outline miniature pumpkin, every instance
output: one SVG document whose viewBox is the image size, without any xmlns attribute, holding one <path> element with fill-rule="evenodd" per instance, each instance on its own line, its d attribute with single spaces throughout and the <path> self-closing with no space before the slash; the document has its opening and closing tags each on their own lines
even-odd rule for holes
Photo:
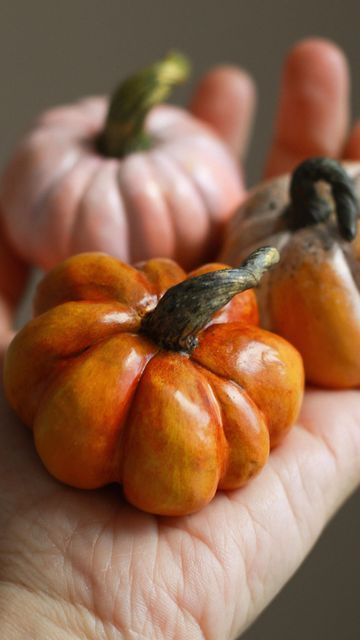
<svg viewBox="0 0 360 640">
<path fill-rule="evenodd" d="M 277 251 L 269 248 L 256 252 L 239 269 L 230 269 L 218 264 L 207 265 L 187 276 L 179 265 L 167 259 L 152 259 L 136 269 L 104 254 L 90 253 L 70 258 L 48 274 L 39 286 L 35 303 L 36 316 L 15 337 L 8 350 L 5 362 L 5 388 L 10 403 L 24 422 L 32 428 L 38 453 L 51 474 L 62 481 L 76 487 L 93 488 L 114 482 L 121 483 L 128 501 L 140 508 L 156 514 L 179 515 L 196 511 L 211 500 L 217 489 L 233 489 L 242 485 L 264 465 L 268 457 L 270 443 L 277 444 L 293 423 L 298 413 L 303 393 L 303 371 L 301 358 L 296 350 L 283 339 L 259 328 L 255 294 L 244 289 L 256 285 L 263 271 L 277 260 Z"/>
<path fill-rule="evenodd" d="M 307 380 L 315 384 L 331 388 L 360 387 L 360 300 L 359 296 L 360 276 L 360 239 L 358 218 L 360 190 L 360 163 L 354 162 L 341 163 L 325 158 L 313 158 L 303 162 L 291 176 L 287 175 L 268 181 L 255 188 L 235 215 L 227 228 L 221 258 L 230 264 L 235 264 L 256 247 L 269 243 L 277 247 L 281 255 L 280 265 L 264 278 L 257 292 L 263 326 L 283 336 L 296 346 L 303 356 Z"/>
<path fill-rule="evenodd" d="M 240 175 L 236 161 L 213 130 L 184 110 L 173 106 L 155 106 L 166 98 L 172 85 L 185 80 L 188 73 L 188 63 L 181 55 L 175 53 L 126 80 L 114 94 L 109 107 L 106 98 L 88 98 L 72 105 L 53 109 L 43 115 L 36 126 L 20 144 L 5 170 L 0 187 L 0 200 L 6 232 L 18 253 L 31 263 L 47 270 L 68 256 L 84 251 L 105 251 L 127 262 L 134 262 L 158 256 L 175 258 L 186 268 L 200 264 L 218 251 L 220 234 L 225 222 L 239 202 L 242 194 Z"/>
</svg>

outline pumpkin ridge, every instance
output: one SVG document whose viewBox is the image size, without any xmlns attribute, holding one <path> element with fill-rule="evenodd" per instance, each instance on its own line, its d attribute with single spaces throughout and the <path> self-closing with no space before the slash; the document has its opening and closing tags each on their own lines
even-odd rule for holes
<svg viewBox="0 0 360 640">
<path fill-rule="evenodd" d="M 183 371 L 184 363 L 192 369 L 191 377 L 199 381 L 199 389 L 206 393 L 197 394 L 197 399 L 201 399 L 203 403 L 201 408 L 208 418 L 205 427 L 206 436 L 204 446 L 209 447 L 208 436 L 216 438 L 216 447 L 215 460 L 207 461 L 207 471 L 211 476 L 211 496 L 206 497 L 202 496 L 199 503 L 198 489 L 195 482 L 192 487 L 188 496 L 192 505 L 186 512 L 190 513 L 200 508 L 201 504 L 205 504 L 216 494 L 221 473 L 221 460 L 219 442 L 222 432 L 217 423 L 221 422 L 220 407 L 210 383 L 196 365 L 192 362 L 187 354 L 181 354 L 161 349 L 147 362 L 144 368 L 132 401 L 123 430 L 124 437 L 123 444 L 123 461 L 121 481 L 125 495 L 129 500 L 129 493 L 131 497 L 130 502 L 144 510 L 163 515 L 181 515 L 177 505 L 174 510 L 169 511 L 165 503 L 160 512 L 153 511 L 141 500 L 139 505 L 138 482 L 137 476 L 139 472 L 143 480 L 148 473 L 153 474 L 154 457 L 148 452 L 145 462 L 145 466 L 149 463 L 149 471 L 144 471 L 142 466 L 132 463 L 124 470 L 128 455 L 132 461 L 134 454 L 134 435 L 136 441 L 139 416 L 139 410 L 137 404 L 144 405 L 144 399 L 140 396 L 147 393 L 147 389 L 139 387 L 150 362 L 153 370 L 148 374 L 147 385 L 152 385 L 152 376 L 155 376 L 155 388 L 159 384 L 158 380 L 166 379 L 169 369 L 180 366 Z M 177 451 L 182 453 L 188 460 L 193 473 L 199 472 L 200 478 L 204 472 L 202 465 L 198 468 L 197 457 L 204 458 L 204 453 L 198 443 L 200 438 L 194 429 L 197 444 L 194 451 L 190 446 L 193 455 L 188 456 L 188 442 L 184 439 L 180 439 L 180 449 L 177 449 L 175 432 L 175 440 L 163 431 L 166 420 L 160 419 L 160 426 L 154 425 L 155 433 L 158 437 L 150 445 L 150 449 L 160 447 L 158 454 L 162 453 L 161 448 L 166 447 L 168 455 Z M 152 484 L 148 479 L 147 484 L 143 487 L 144 493 L 148 491 L 151 497 L 153 489 Z M 175 459 L 175 485 L 179 480 L 177 467 L 178 461 L 178 455 Z M 166 406 L 168 398 L 166 394 L 163 398 L 163 405 L 160 413 L 161 417 Z M 179 403 L 181 420 L 186 413 L 186 409 Z M 187 427 L 187 422 L 185 421 L 178 431 L 183 432 Z M 172 458 L 166 458 L 165 464 L 172 464 Z M 181 483 L 175 491 L 174 496 L 181 488 Z M 156 359 L 159 355 L 160 362 L 156 364 Z M 179 393 L 175 379 L 174 386 Z M 170 364 L 164 366 L 164 361 Z M 181 499 L 179 493 L 177 500 Z M 194 423 L 194 417 L 190 418 Z"/>
<path fill-rule="evenodd" d="M 153 289 L 157 298 L 156 304 L 157 304 L 168 288 L 181 282 L 187 278 L 188 274 L 174 261 L 170 258 L 152 258 L 144 262 L 136 263 L 136 267 L 147 279 L 149 283 L 149 287 Z M 167 281 L 162 281 L 158 278 L 159 272 L 152 273 L 151 268 L 153 264 L 157 265 L 157 270 L 160 267 L 160 276 L 164 275 L 161 272 L 164 271 L 164 266 L 167 273 Z M 166 269 L 170 267 L 174 269 L 172 273 Z"/>
<path fill-rule="evenodd" d="M 76 158 L 71 158 L 71 162 L 63 159 L 64 168 L 61 164 L 59 170 L 55 173 L 41 197 L 34 204 L 33 211 L 36 216 L 42 208 L 47 209 L 47 203 L 53 192 L 57 188 L 59 183 L 67 174 L 71 173 L 76 165 L 81 161 L 82 157 L 80 153 L 74 157 Z"/>
<path fill-rule="evenodd" d="M 190 179 L 191 174 L 187 173 L 178 158 L 168 151 L 166 159 L 172 166 L 175 172 L 180 173 L 182 179 L 187 182 L 188 189 L 191 189 L 191 194 L 192 200 L 196 199 L 197 205 L 197 218 L 200 210 L 202 212 L 202 216 L 205 220 L 207 229 L 205 237 L 206 238 L 205 243 L 208 243 L 208 238 L 210 230 L 210 220 L 211 216 L 204 196 L 197 182 L 197 181 Z M 189 265 L 193 267 L 196 266 L 198 262 L 204 262 L 211 258 L 215 253 L 214 248 L 208 246 L 205 255 L 203 251 L 197 259 L 195 264 Z M 175 229 L 175 224 L 173 221 L 172 223 Z"/>
<path fill-rule="evenodd" d="M 260 471 L 265 464 L 269 455 L 270 447 L 270 436 L 267 418 L 264 413 L 251 397 L 246 388 L 235 381 L 212 371 L 194 361 L 195 366 L 203 372 L 203 376 L 208 380 L 218 404 L 221 418 L 220 423 L 223 442 L 219 449 L 224 451 L 223 458 L 220 462 L 221 473 L 219 478 L 218 489 L 237 489 L 247 482 L 251 477 Z M 230 406 L 226 406 L 226 400 L 223 396 L 227 394 L 226 386 L 230 385 L 238 392 L 241 399 L 240 407 L 237 403 L 237 399 L 231 398 Z M 235 408 L 236 417 L 235 422 L 231 413 Z M 244 413 L 246 414 L 245 418 L 246 426 L 244 434 Z M 243 452 L 239 460 L 239 450 Z M 242 447 L 239 446 L 239 438 L 242 442 Z M 234 465 L 234 457 L 238 459 Z M 224 449 L 224 440 L 227 445 Z M 223 383 L 224 389 L 220 388 Z"/>
<path fill-rule="evenodd" d="M 64 193 L 67 197 L 69 190 L 69 184 L 71 185 L 74 174 L 85 171 L 84 160 L 87 160 L 88 167 L 87 170 L 91 174 L 98 169 L 98 163 L 96 163 L 96 158 L 92 159 L 92 167 L 89 166 L 89 159 L 82 153 L 70 168 L 57 178 L 56 183 L 50 186 L 43 200 L 43 205 L 46 204 L 46 211 L 49 218 L 42 228 L 47 232 L 47 228 L 53 225 L 54 219 L 63 219 L 62 207 L 64 198 Z M 75 224 L 75 213 L 82 198 L 81 188 L 72 203 L 71 209 L 68 204 L 65 208 L 67 211 L 67 217 L 72 222 L 67 227 L 67 233 L 63 235 L 60 241 L 57 236 L 57 256 L 59 260 L 63 260 L 66 256 L 72 254 L 70 249 L 72 242 L 73 229 Z M 47 268 L 47 261 L 43 258 L 42 262 L 44 267 Z M 36 205 L 36 210 L 39 211 L 41 203 L 39 201 Z M 88 178 L 81 186 L 85 185 Z M 75 190 L 70 188 L 70 193 Z M 45 241 L 48 236 L 46 232 Z M 60 196 L 60 204 L 58 200 Z"/>
<path fill-rule="evenodd" d="M 123 413 L 136 390 L 139 378 L 139 374 L 148 358 L 152 356 L 153 345 L 143 339 L 140 346 L 137 334 L 131 335 L 131 340 L 127 341 L 126 334 L 112 336 L 106 341 L 95 346 L 73 362 L 74 368 L 69 367 L 69 375 L 63 367 L 60 372 L 60 386 L 54 381 L 39 405 L 34 420 L 34 438 L 39 454 L 47 468 L 61 480 L 79 487 L 97 488 L 118 480 L 116 465 L 117 454 L 121 447 L 121 437 L 124 426 Z M 129 366 L 126 386 L 121 385 L 119 371 L 125 372 L 126 358 L 134 355 L 135 346 L 135 359 Z M 88 396 L 80 402 L 79 388 L 83 388 L 90 377 L 94 395 Z M 68 448 L 61 435 L 63 428 L 73 435 L 73 439 L 69 441 L 74 447 L 70 457 L 66 457 Z M 99 386 L 97 379 L 97 372 L 108 370 L 109 355 L 112 362 L 110 370 L 110 387 L 103 375 Z M 81 471 L 77 468 L 76 455 L 83 459 L 85 483 L 82 486 Z M 100 405 L 109 392 L 114 404 L 105 403 Z M 125 360 L 113 358 L 115 353 L 125 356 Z M 59 449 L 54 445 L 49 448 L 49 442 L 54 441 L 58 443 Z M 94 465 L 97 470 L 94 479 L 92 475 Z M 98 410 L 94 412 L 94 396 Z M 90 458 L 84 458 L 84 451 L 88 454 Z M 107 451 L 105 460 L 103 451 Z M 76 376 L 74 380 L 74 369 Z M 59 455 L 61 462 L 59 466 Z"/>
<path fill-rule="evenodd" d="M 34 301 L 35 315 L 66 302 L 74 302 L 83 301 L 105 303 L 112 302 L 125 305 L 138 313 L 154 306 L 157 301 L 153 286 L 146 277 L 144 273 L 114 257 L 101 252 L 85 252 L 69 258 L 49 272 L 38 285 Z M 105 292 L 106 296 L 99 296 L 99 290 Z M 78 278 L 79 264 L 83 271 Z M 120 287 L 113 286 L 119 281 Z M 133 297 L 135 292 L 138 297 Z M 132 286 L 128 285 L 130 280 Z"/>
<path fill-rule="evenodd" d="M 160 187 L 154 176 L 156 175 L 149 161 L 148 153 L 138 152 L 125 157 L 119 164 L 118 175 L 120 189 L 127 214 L 129 232 L 128 253 L 130 262 L 135 263 L 141 260 L 160 255 L 170 257 L 174 255 L 175 233 L 168 214 L 166 203 L 163 198 Z M 139 181 L 138 173 L 146 187 L 140 190 L 138 186 Z M 165 249 L 159 243 L 160 236 Z M 136 179 L 136 189 L 133 188 Z"/>
<path fill-rule="evenodd" d="M 215 324 L 206 328 L 197 346 L 192 353 L 192 358 L 201 364 L 211 372 L 218 376 L 217 365 L 224 371 L 226 378 L 235 383 L 233 376 L 239 372 L 240 378 L 244 380 L 244 387 L 250 398 L 261 411 L 265 417 L 271 439 L 271 446 L 275 446 L 283 437 L 299 412 L 302 395 L 301 390 L 303 382 L 303 366 L 299 352 L 282 337 L 256 326 L 233 322 L 234 323 Z M 235 354 L 239 353 L 245 359 L 241 365 L 233 359 L 232 347 L 235 347 Z M 249 351 L 248 346 L 244 348 L 245 338 L 250 336 L 255 338 Z M 296 387 L 300 394 L 295 406 L 292 401 Z M 287 369 L 285 362 L 293 361 L 294 368 L 290 377 L 291 369 Z M 253 386 L 253 378 L 260 375 L 261 384 Z M 238 347 L 235 339 L 238 332 L 241 339 Z M 230 344 L 230 351 L 226 349 L 226 344 Z M 228 335 L 224 338 L 224 328 Z M 242 328 L 245 336 L 242 337 Z"/>
<path fill-rule="evenodd" d="M 132 411 L 133 406 L 137 399 L 139 385 L 148 365 L 158 353 L 163 350 L 159 349 L 155 350 L 153 354 L 149 356 L 148 360 L 144 364 L 143 368 L 137 380 L 136 385 L 123 420 L 123 425 L 121 431 L 119 428 L 118 445 L 121 453 L 117 468 L 117 475 L 112 481 L 120 481 L 121 485 L 123 485 L 123 474 L 124 458 L 126 450 L 126 445 L 129 435 L 129 424 L 128 424 Z M 154 342 L 150 340 L 145 336 L 140 336 L 145 340 L 156 346 Z M 138 339 L 140 334 L 135 334 Z"/>
<path fill-rule="evenodd" d="M 200 202 L 206 213 L 206 216 L 209 217 L 211 212 L 209 211 L 207 202 L 201 189 L 197 181 L 193 180 L 191 183 L 192 187 L 197 195 Z M 182 175 L 185 179 L 189 180 L 189 177 L 184 168 L 179 158 L 176 157 L 173 153 L 169 153 L 168 158 Z"/>
<path fill-rule="evenodd" d="M 118 435 L 116 442 L 117 449 L 120 453 L 118 460 L 112 459 L 113 474 L 108 483 L 115 482 L 120 482 L 122 487 L 123 479 L 123 474 L 124 458 L 126 450 L 126 443 L 128 436 L 128 432 L 129 428 L 128 424 L 130 415 L 131 415 L 133 404 L 136 403 L 139 385 L 147 367 L 154 357 L 159 353 L 160 349 L 156 350 L 154 348 L 154 353 L 148 355 L 143 367 L 137 378 L 134 390 L 129 401 L 126 411 L 122 420 L 122 426 L 117 429 Z M 156 347 L 155 343 L 144 336 L 139 336 L 139 334 L 129 334 L 134 335 L 137 339 L 141 338 Z"/>
<path fill-rule="evenodd" d="M 212 374 L 225 382 L 228 380 L 223 376 L 219 375 L 211 371 L 196 361 L 192 359 L 190 354 L 190 359 L 195 367 L 199 372 L 209 383 L 215 398 L 216 402 L 218 406 L 219 414 L 219 424 L 221 428 L 222 439 L 219 433 L 219 439 L 225 441 L 226 445 L 226 448 L 222 461 L 219 454 L 219 461 L 220 471 L 219 482 L 224 475 L 226 475 L 228 465 L 229 453 L 229 449 L 230 445 L 226 436 L 224 428 L 224 413 L 222 405 L 215 390 L 211 381 Z M 236 383 L 234 383 L 238 388 L 242 390 L 242 388 Z M 219 441 L 218 442 L 218 452 L 220 455 L 219 445 Z M 208 375 L 210 372 L 210 376 Z"/>
<path fill-rule="evenodd" d="M 182 238 L 181 241 L 177 232 L 176 218 L 178 217 L 169 197 L 168 191 L 165 187 L 165 179 L 161 171 L 161 156 L 157 155 L 156 149 L 149 152 L 149 164 L 153 163 L 157 168 L 157 173 L 161 175 L 161 177 L 158 182 L 159 184 L 159 190 L 160 192 L 170 220 L 171 226 L 173 230 L 175 246 L 173 254 L 176 261 L 178 261 L 178 257 L 181 249 L 181 245 L 184 241 Z M 160 163 L 158 162 L 160 157 Z"/>
<path fill-rule="evenodd" d="M 190 358 L 195 366 L 204 371 L 207 372 L 225 382 L 229 381 L 235 385 L 241 392 L 246 393 L 249 398 L 251 399 L 245 387 L 235 380 L 215 370 L 215 368 L 211 368 L 202 364 L 201 362 L 196 360 L 196 358 L 193 358 L 193 351 L 190 355 Z M 227 325 L 231 323 L 218 323 L 218 325 L 222 324 Z M 201 334 L 198 335 L 201 337 Z"/>
<path fill-rule="evenodd" d="M 67 247 L 70 248 L 76 243 L 76 235 L 75 237 L 77 221 L 79 214 L 84 205 L 85 198 L 91 186 L 101 163 L 95 154 L 93 158 L 94 162 L 94 165 L 89 172 L 83 185 L 81 191 L 81 193 L 74 205 L 75 214 L 70 217 L 72 221 L 66 239 Z M 82 155 L 79 159 L 79 164 L 87 157 Z M 66 255 L 71 255 L 72 251 L 68 251 Z M 63 259 L 67 258 L 65 255 Z"/>
</svg>

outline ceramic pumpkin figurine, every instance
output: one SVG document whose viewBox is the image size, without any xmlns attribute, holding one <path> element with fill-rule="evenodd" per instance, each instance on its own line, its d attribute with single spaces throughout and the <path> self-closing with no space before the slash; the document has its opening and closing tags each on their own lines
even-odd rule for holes
<svg viewBox="0 0 360 640">
<path fill-rule="evenodd" d="M 303 356 L 307 379 L 313 383 L 331 388 L 360 387 L 360 381 L 360 238 L 358 217 L 360 197 L 360 163 L 354 162 L 341 163 L 325 158 L 315 158 L 304 161 L 294 172 L 292 176 L 286 175 L 264 183 L 252 191 L 227 228 L 221 259 L 236 265 L 250 250 L 269 242 L 279 249 L 281 256 L 279 267 L 264 277 L 258 291 L 258 297 L 263 325 L 285 337 L 296 346 Z"/>
<path fill-rule="evenodd" d="M 72 257 L 49 272 L 39 286 L 35 303 L 35 317 L 15 337 L 6 354 L 4 381 L 9 401 L 22 420 L 32 428 L 38 453 L 53 476 L 75 487 L 93 488 L 114 482 L 121 483 L 128 501 L 140 508 L 154 514 L 181 515 L 198 510 L 212 499 L 217 489 L 234 489 L 248 481 L 267 461 L 270 446 L 280 441 L 296 419 L 303 394 L 303 366 L 299 353 L 282 338 L 259 328 L 255 294 L 249 288 L 257 284 L 263 272 L 279 259 L 275 249 L 263 248 L 251 256 L 241 268 L 230 269 L 218 264 L 207 265 L 186 276 L 180 266 L 167 259 L 152 259 L 135 269 L 106 254 L 87 253 Z"/>
<path fill-rule="evenodd" d="M 3 176 L 0 188 L 0 199 L 6 231 L 18 253 L 31 263 L 46 269 L 69 256 L 83 251 L 104 250 L 128 263 L 159 256 L 175 258 L 186 268 L 200 264 L 217 250 L 221 230 L 226 220 L 240 201 L 241 193 L 240 175 L 236 162 L 215 132 L 183 109 L 158 104 L 167 97 L 172 86 L 186 79 L 188 72 L 188 62 L 180 54 L 172 53 L 163 60 L 127 79 L 114 94 L 110 104 L 104 98 L 88 98 L 72 105 L 53 109 L 43 115 L 34 130 L 20 143 Z"/>
</svg>

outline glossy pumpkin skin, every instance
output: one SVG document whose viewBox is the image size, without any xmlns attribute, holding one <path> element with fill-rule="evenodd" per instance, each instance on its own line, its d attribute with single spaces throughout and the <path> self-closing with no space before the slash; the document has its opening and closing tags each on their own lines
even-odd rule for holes
<svg viewBox="0 0 360 640">
<path fill-rule="evenodd" d="M 239 202 L 242 194 L 240 176 L 236 162 L 214 131 L 182 109 L 163 105 L 153 108 L 147 117 L 145 131 L 152 141 L 150 150 L 131 153 L 122 159 L 106 158 L 97 151 L 96 142 L 102 130 L 109 102 L 101 97 L 86 99 L 72 105 L 56 108 L 42 115 L 35 127 L 18 146 L 3 175 L 0 187 L 0 201 L 7 234 L 21 256 L 31 263 L 47 270 L 68 256 L 84 251 L 105 251 L 127 262 L 134 262 L 161 255 L 176 259 L 187 269 L 199 264 L 216 253 L 220 236 L 226 221 Z"/>
<path fill-rule="evenodd" d="M 140 508 L 154 514 L 181 515 L 197 511 L 212 499 L 217 489 L 234 489 L 241 486 L 263 467 L 268 457 L 270 444 L 278 443 L 296 419 L 302 398 L 303 384 L 302 361 L 297 351 L 283 339 L 259 328 L 256 300 L 252 289 L 236 295 L 200 333 L 198 345 L 191 354 L 160 349 L 150 338 L 140 332 L 141 319 L 156 303 L 168 287 L 183 280 L 187 276 L 179 265 L 167 259 L 153 259 L 135 268 L 104 254 L 92 253 L 71 257 L 48 274 L 39 286 L 35 302 L 35 318 L 16 335 L 8 350 L 5 365 L 5 388 L 10 403 L 21 418 L 33 431 L 37 451 L 50 473 L 61 481 L 80 488 L 96 488 L 112 482 L 121 483 L 128 501 Z M 213 264 L 197 270 L 194 275 L 224 267 Z"/>
<path fill-rule="evenodd" d="M 264 276 L 257 291 L 262 326 L 283 336 L 299 350 L 303 358 L 307 380 L 316 385 L 338 389 L 360 386 L 360 360 L 358 355 L 360 347 L 360 227 L 352 243 L 342 239 L 334 219 L 325 222 L 291 231 L 284 222 L 283 215 L 289 204 L 290 175 L 284 176 L 265 182 L 254 189 L 235 215 L 226 229 L 224 245 L 219 258 L 232 265 L 238 264 L 242 257 L 263 244 L 271 244 L 280 251 L 281 259 L 279 266 Z M 341 164 L 352 179 L 357 197 L 360 203 L 360 162 L 346 162 Z"/>
</svg>

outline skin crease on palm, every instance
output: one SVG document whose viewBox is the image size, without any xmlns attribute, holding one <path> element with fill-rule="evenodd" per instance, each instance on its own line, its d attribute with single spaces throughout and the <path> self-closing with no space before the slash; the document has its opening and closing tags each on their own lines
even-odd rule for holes
<svg viewBox="0 0 360 640">
<path fill-rule="evenodd" d="M 167 639 L 234 639 L 255 619 L 299 566 L 333 514 L 356 487 L 360 476 L 360 393 L 354 390 L 337 392 L 308 389 L 299 421 L 283 444 L 273 451 L 264 470 L 242 490 L 218 493 L 210 505 L 197 514 L 181 518 L 157 518 L 138 511 L 124 503 L 118 486 L 90 493 L 65 487 L 47 475 L 34 451 L 31 434 L 24 429 L 1 399 L 0 498 L 0 624 L 4 639 L 71 640 Z M 349 132 L 348 74 L 345 56 L 331 43 L 313 38 L 296 45 L 286 57 L 272 147 L 267 158 L 265 173 L 268 177 L 288 170 L 307 155 L 324 155 L 360 159 L 360 125 Z M 201 81 L 191 105 L 192 111 L 215 127 L 236 154 L 244 155 L 254 104 L 254 89 L 247 75 L 232 68 L 217 68 Z M 1 346 L 5 346 L 10 334 L 8 319 L 26 276 L 26 269 L 3 243 L 0 252 L 3 273 L 13 273 L 12 289 L 0 275 L 3 296 L 1 323 Z"/>
</svg>

